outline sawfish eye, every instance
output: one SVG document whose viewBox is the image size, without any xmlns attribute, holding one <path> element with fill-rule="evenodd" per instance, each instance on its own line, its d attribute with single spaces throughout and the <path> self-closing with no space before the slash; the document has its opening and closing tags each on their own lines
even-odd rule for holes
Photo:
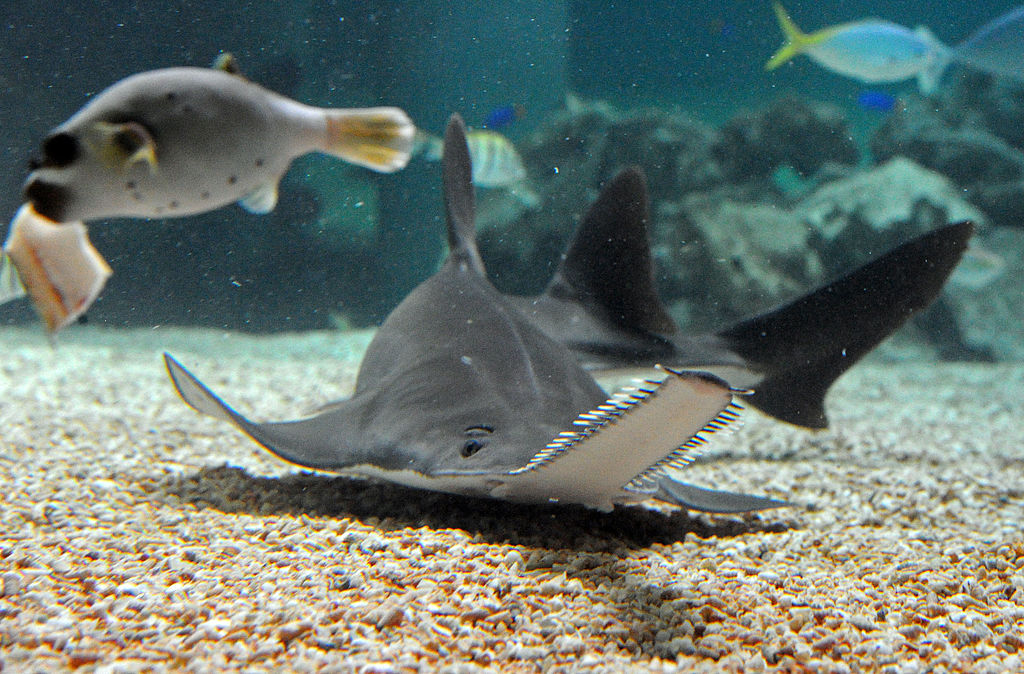
<svg viewBox="0 0 1024 674">
<path fill-rule="evenodd" d="M 465 433 L 468 437 L 461 449 L 461 455 L 466 458 L 470 457 L 474 455 L 486 446 L 486 437 L 493 433 L 493 428 L 489 426 L 472 426 L 465 429 Z"/>
<path fill-rule="evenodd" d="M 484 443 L 479 440 L 473 439 L 469 439 L 464 444 L 461 450 L 461 455 L 466 458 L 473 456 L 484 447 Z"/>
<path fill-rule="evenodd" d="M 60 132 L 45 139 L 43 145 L 44 164 L 60 168 L 70 165 L 79 157 L 80 149 L 78 141 L 71 134 Z"/>
</svg>

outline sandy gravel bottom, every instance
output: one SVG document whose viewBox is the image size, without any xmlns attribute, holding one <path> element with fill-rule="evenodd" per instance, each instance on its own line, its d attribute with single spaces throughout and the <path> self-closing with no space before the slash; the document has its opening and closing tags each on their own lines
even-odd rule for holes
<svg viewBox="0 0 1024 674">
<path fill-rule="evenodd" d="M 270 670 L 362 672 L 451 671 L 762 671 L 1004 671 L 1024 669 L 1024 365 L 862 364 L 841 381 L 828 399 L 833 430 L 812 434 L 748 413 L 743 427 L 714 446 L 686 477 L 696 483 L 786 497 L 798 506 L 746 516 L 712 516 L 668 509 L 621 508 L 606 516 L 573 507 L 523 507 L 297 472 L 225 424 L 198 416 L 178 400 L 163 371 L 159 353 L 167 348 L 229 400 L 258 418 L 291 418 L 350 392 L 366 336 L 324 333 L 256 338 L 188 330 L 122 331 L 74 328 L 52 350 L 35 330 L 0 330 L 0 670 L 92 672 Z"/>
</svg>

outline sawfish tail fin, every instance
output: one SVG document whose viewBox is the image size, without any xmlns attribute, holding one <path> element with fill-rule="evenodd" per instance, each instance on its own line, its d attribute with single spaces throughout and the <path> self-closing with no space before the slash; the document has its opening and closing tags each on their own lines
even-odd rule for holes
<svg viewBox="0 0 1024 674">
<path fill-rule="evenodd" d="M 477 247 L 475 227 L 475 198 L 472 180 L 472 163 L 466 139 L 466 128 L 460 115 L 453 113 L 446 128 L 442 153 L 442 179 L 450 258 L 457 263 L 475 269 L 481 276 L 485 276 L 485 269 Z"/>
<path fill-rule="evenodd" d="M 746 402 L 777 418 L 804 427 L 825 428 L 828 424 L 823 405 L 826 392 L 838 377 L 916 313 L 929 305 L 937 296 L 966 249 L 974 227 L 966 221 L 942 227 L 911 240 L 833 282 L 768 313 L 743 321 L 717 334 L 732 350 L 765 375 Z"/>
<path fill-rule="evenodd" d="M 398 171 L 406 166 L 412 155 L 416 133 L 416 128 L 404 110 L 392 106 L 360 109 L 337 109 L 325 110 L 327 125 L 327 138 L 322 151 L 354 164 L 380 172 L 388 173 Z"/>
<path fill-rule="evenodd" d="M 804 33 L 790 17 L 781 3 L 777 1 L 772 3 L 774 12 L 785 39 L 783 46 L 778 49 L 765 65 L 765 69 L 769 71 L 776 69 L 796 56 L 804 52 L 807 48 L 824 40 L 828 35 L 827 29 L 811 34 Z"/>
</svg>

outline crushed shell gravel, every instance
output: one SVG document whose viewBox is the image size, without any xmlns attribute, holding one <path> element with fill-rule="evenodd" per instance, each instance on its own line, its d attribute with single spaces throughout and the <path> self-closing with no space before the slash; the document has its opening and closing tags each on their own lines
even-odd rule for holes
<svg viewBox="0 0 1024 674">
<path fill-rule="evenodd" d="M 367 334 L 326 333 L 257 338 L 191 330 L 113 331 L 75 328 L 52 350 L 34 330 L 0 329 L 0 486 L 0 671 L 113 672 L 267 670 L 363 672 L 592 671 L 766 671 L 1000 672 L 1024 669 L 1024 423 L 1024 365 L 861 363 L 837 385 L 827 402 L 833 429 L 813 434 L 747 412 L 741 429 L 710 446 L 707 458 L 685 471 L 692 482 L 786 497 L 797 506 L 753 515 L 712 516 L 663 507 L 620 508 L 607 516 L 573 507 L 524 507 L 303 473 L 274 459 L 227 425 L 198 416 L 177 399 L 161 367 L 160 352 L 168 348 L 232 401 L 260 418 L 297 416 L 350 391 Z"/>
</svg>

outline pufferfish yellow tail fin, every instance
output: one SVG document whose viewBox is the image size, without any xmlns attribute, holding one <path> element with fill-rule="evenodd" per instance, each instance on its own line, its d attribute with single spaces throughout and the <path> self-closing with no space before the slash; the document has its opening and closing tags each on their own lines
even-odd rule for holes
<svg viewBox="0 0 1024 674">
<path fill-rule="evenodd" d="M 824 29 L 811 34 L 804 33 L 792 20 L 780 2 L 776 0 L 773 4 L 773 8 L 780 27 L 785 37 L 785 43 L 771 58 L 765 65 L 766 70 L 773 70 L 803 52 L 808 48 L 821 42 L 830 37 L 833 31 L 829 29 Z"/>
<path fill-rule="evenodd" d="M 379 107 L 360 109 L 339 109 L 327 111 L 327 141 L 323 151 L 352 163 L 381 172 L 395 172 L 405 167 L 411 157 L 416 130 L 413 123 L 402 109 L 391 107 Z"/>
</svg>

